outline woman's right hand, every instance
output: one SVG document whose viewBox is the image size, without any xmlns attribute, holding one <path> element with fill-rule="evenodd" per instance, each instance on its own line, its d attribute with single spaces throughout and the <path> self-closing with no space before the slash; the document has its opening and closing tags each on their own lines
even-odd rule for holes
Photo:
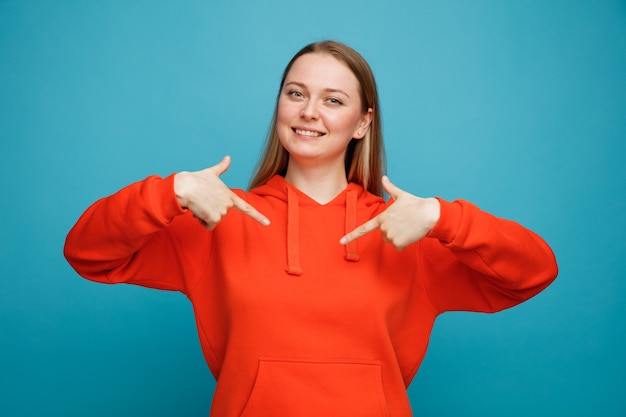
<svg viewBox="0 0 626 417">
<path fill-rule="evenodd" d="M 218 164 L 200 171 L 192 172 L 181 172 L 176 174 L 174 180 L 174 190 L 179 203 L 182 207 L 191 211 L 196 219 L 208 230 L 213 230 L 231 208 L 236 208 L 263 225 L 269 225 L 270 221 L 253 207 L 238 196 L 222 182 L 219 176 L 225 172 L 230 166 L 231 158 L 227 155 Z"/>
</svg>

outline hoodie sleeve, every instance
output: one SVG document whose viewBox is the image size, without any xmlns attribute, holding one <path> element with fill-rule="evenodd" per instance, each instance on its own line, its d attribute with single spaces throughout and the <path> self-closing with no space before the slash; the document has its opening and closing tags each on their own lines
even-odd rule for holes
<svg viewBox="0 0 626 417">
<path fill-rule="evenodd" d="M 557 277 L 557 265 L 553 252 L 543 239 L 533 232 L 512 221 L 498 218 L 463 200 L 449 202 L 440 199 L 441 215 L 436 225 L 421 243 L 418 257 L 426 288 L 433 303 L 440 311 L 469 311 L 494 312 L 514 306 L 534 296 L 546 287 Z"/>
<path fill-rule="evenodd" d="M 155 175 L 128 186 L 114 194 L 97 201 L 83 214 L 67 236 L 64 249 L 64 255 L 73 268 L 82 276 L 91 280 L 104 283 L 128 283 L 160 289 L 188 292 L 206 263 L 210 249 L 211 233 L 200 227 L 188 212 L 180 207 L 173 191 L 174 174 L 164 179 Z"/>
</svg>

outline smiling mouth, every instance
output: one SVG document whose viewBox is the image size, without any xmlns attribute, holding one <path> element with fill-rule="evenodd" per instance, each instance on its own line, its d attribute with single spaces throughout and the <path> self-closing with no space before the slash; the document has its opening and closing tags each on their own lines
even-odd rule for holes
<svg viewBox="0 0 626 417">
<path fill-rule="evenodd" d="M 292 129 L 296 134 L 309 137 L 320 137 L 326 134 L 320 132 L 314 131 L 306 130 L 295 128 Z"/>
</svg>

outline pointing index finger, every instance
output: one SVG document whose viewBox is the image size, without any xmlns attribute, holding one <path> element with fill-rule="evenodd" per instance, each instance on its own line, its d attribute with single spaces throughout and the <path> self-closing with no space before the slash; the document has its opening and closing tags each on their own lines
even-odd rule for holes
<svg viewBox="0 0 626 417">
<path fill-rule="evenodd" d="M 354 240 L 363 236 L 377 229 L 380 225 L 378 218 L 379 217 L 375 217 L 359 226 L 352 231 L 347 234 L 340 239 L 340 243 L 344 245 L 349 243 Z"/>
<path fill-rule="evenodd" d="M 261 224 L 265 226 L 269 225 L 270 221 L 267 217 L 262 214 L 251 205 L 237 195 L 233 193 L 233 206 L 240 211 L 245 214 L 252 218 Z"/>
</svg>

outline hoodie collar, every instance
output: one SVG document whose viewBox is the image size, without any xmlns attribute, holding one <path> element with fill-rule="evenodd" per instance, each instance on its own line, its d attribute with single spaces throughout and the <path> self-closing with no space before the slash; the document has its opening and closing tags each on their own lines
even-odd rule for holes
<svg viewBox="0 0 626 417">
<path fill-rule="evenodd" d="M 312 206 L 320 204 L 287 182 L 280 175 L 275 175 L 264 185 L 251 191 L 256 194 L 276 197 L 287 203 L 287 263 L 286 270 L 289 274 L 298 276 L 303 273 L 300 261 L 300 224 L 299 214 L 301 206 Z M 357 221 L 357 208 L 360 197 L 367 196 L 359 203 L 364 204 L 382 202 L 381 198 L 364 192 L 363 187 L 355 183 L 349 183 L 345 190 L 325 205 L 341 205 L 345 207 L 345 224 L 344 233 L 348 233 L 358 226 Z M 357 240 L 345 245 L 345 260 L 356 262 L 360 259 Z"/>
</svg>

